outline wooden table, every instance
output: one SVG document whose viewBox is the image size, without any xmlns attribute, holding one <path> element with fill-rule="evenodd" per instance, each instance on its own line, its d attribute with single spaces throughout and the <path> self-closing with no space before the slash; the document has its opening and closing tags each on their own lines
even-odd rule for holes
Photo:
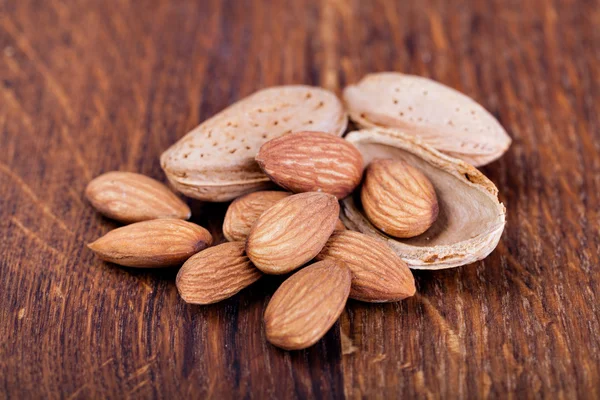
<svg viewBox="0 0 600 400">
<path fill-rule="evenodd" d="M 598 1 L 536 0 L 311 1 L 241 0 L 171 1 L 9 0 L 0 4 L 0 398 L 298 398 L 575 398 L 600 398 L 600 305 L 599 232 L 600 160 L 600 5 Z M 261 320 L 263 309 L 281 279 L 268 278 L 227 301 L 208 307 L 188 306 L 179 298 L 174 283 L 175 270 L 154 271 L 125 269 L 99 261 L 84 245 L 117 225 L 97 214 L 83 198 L 84 187 L 92 177 L 110 170 L 136 171 L 164 180 L 158 159 L 161 152 L 199 122 L 259 88 L 279 84 L 302 83 L 324 86 L 337 91 L 370 71 L 394 70 L 431 77 L 471 95 L 495 115 L 515 140 L 507 155 L 482 170 L 496 183 L 508 211 L 508 224 L 498 248 L 484 261 L 456 269 L 434 272 L 415 272 L 419 295 L 397 304 L 371 305 L 350 301 L 339 323 L 314 348 L 299 352 L 282 352 L 266 342 Z M 220 226 L 226 205 L 204 205 L 191 201 L 195 221 L 206 226 L 221 240 Z"/>
</svg>

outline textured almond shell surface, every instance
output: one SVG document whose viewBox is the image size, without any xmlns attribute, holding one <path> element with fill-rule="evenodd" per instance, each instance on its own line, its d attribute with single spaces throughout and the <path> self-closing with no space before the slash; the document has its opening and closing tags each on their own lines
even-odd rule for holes
<svg viewBox="0 0 600 400">
<path fill-rule="evenodd" d="M 352 287 L 349 298 L 369 302 L 387 302 L 398 301 L 414 295 L 416 289 L 414 279 L 410 270 L 404 261 L 397 255 L 383 242 L 358 232 L 350 231 L 340 231 L 333 234 L 317 257 L 320 260 L 337 260 L 346 264 L 352 272 Z"/>
<path fill-rule="evenodd" d="M 364 214 L 359 200 L 355 197 L 347 197 L 342 203 L 341 219 L 348 228 L 383 240 L 413 269 L 441 269 L 461 266 L 483 259 L 496 247 L 504 228 L 506 211 L 502 203 L 498 199 L 498 192 L 495 185 L 474 167 L 462 161 L 442 154 L 413 136 L 394 130 L 378 128 L 351 132 L 346 138 L 360 150 L 367 163 L 376 158 L 390 158 L 402 160 L 418 169 L 428 177 L 435 189 L 438 198 L 439 214 L 433 225 L 424 234 L 408 239 L 397 239 L 386 235 L 371 224 Z"/>
<path fill-rule="evenodd" d="M 187 303 L 196 304 L 212 304 L 230 297 L 259 279 L 263 274 L 254 267 L 246 255 L 244 242 L 228 242 L 206 249 L 196 254 L 186 261 L 177 274 L 176 283 L 180 295 Z"/>
<path fill-rule="evenodd" d="M 360 194 L 361 200 L 365 213 L 371 222 L 385 233 L 395 237 L 404 238 L 418 236 L 427 230 L 437 218 L 438 212 L 437 198 L 432 184 L 419 170 L 399 160 L 387 159 L 378 159 L 371 162 L 366 171 Z"/>
<path fill-rule="evenodd" d="M 226 239 L 230 241 L 245 241 L 253 225 L 262 213 L 279 201 L 291 195 L 289 192 L 277 191 L 258 191 L 240 197 L 233 201 L 229 206 L 226 213 L 223 224 L 223 233 Z"/>
<path fill-rule="evenodd" d="M 92 180 L 88 185 L 85 192 L 87 198 L 94 207 L 102 214 L 109 218 L 126 223 L 136 222 L 160 218 L 169 218 L 188 219 L 191 214 L 189 207 L 166 186 L 160 182 L 144 175 L 129 172 L 113 171 L 101 175 Z"/>
<path fill-rule="evenodd" d="M 485 165 L 500 157 L 510 147 L 511 139 L 497 120 L 479 104 L 469 97 L 445 85 L 423 77 L 391 72 L 368 74 L 355 85 L 351 85 L 344 89 L 343 98 L 351 118 L 361 127 L 366 128 L 375 127 L 399 129 L 408 134 L 416 136 L 429 145 L 444 153 L 463 160 L 475 166 Z"/>
<path fill-rule="evenodd" d="M 352 192 L 361 181 L 363 166 L 362 156 L 354 146 L 348 142 L 332 135 L 320 132 L 298 132 L 268 141 L 261 147 L 256 160 L 264 172 L 275 182 L 280 186 L 297 193 L 315 191 L 333 194 L 340 199 L 345 197 Z"/>
<path fill-rule="evenodd" d="M 111 231 L 87 246 L 92 250 L 103 260 L 125 266 L 146 268 L 179 265 L 185 261 L 194 254 L 204 249 L 212 244 L 212 238 L 209 232 L 199 225 L 177 219 L 158 219 L 134 223 Z"/>
<path fill-rule="evenodd" d="M 326 260 L 308 266 L 297 272 L 282 283 L 271 299 L 265 311 L 264 318 L 267 339 L 273 344 L 284 349 L 291 350 L 303 349 L 311 346 L 324 336 L 339 317 L 345 306 L 351 286 L 351 273 L 345 265 L 331 260 Z"/>
<path fill-rule="evenodd" d="M 290 196 L 278 202 L 262 214 L 253 226 L 247 240 L 247 255 L 255 265 L 264 272 L 270 274 L 284 274 L 297 268 L 314 258 L 320 251 L 335 228 L 338 220 L 339 212 L 339 203 L 333 195 L 313 192 L 308 192 Z"/>
<path fill-rule="evenodd" d="M 246 193 L 270 187 L 269 179 L 260 169 L 254 158 L 262 144 L 271 139 L 297 131 L 316 130 L 339 136 L 344 132 L 347 124 L 347 117 L 341 102 L 333 93 L 321 88 L 299 85 L 274 87 L 259 91 L 237 102 L 201 124 L 164 152 L 161 157 L 161 165 L 174 187 L 187 196 L 207 201 L 229 201 Z"/>
</svg>

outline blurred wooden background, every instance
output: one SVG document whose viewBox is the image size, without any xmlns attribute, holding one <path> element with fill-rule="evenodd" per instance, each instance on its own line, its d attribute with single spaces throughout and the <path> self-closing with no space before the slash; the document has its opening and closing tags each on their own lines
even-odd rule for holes
<svg viewBox="0 0 600 400">
<path fill-rule="evenodd" d="M 600 398 L 599 231 L 600 159 L 600 3 L 593 0 L 451 0 L 395 1 L 157 0 L 0 0 L 0 398 L 271 398 Z M 164 180 L 158 159 L 160 153 L 195 125 L 240 98 L 269 85 L 296 83 L 321 85 L 337 91 L 369 72 L 393 70 L 431 77 L 469 94 L 497 116 L 515 141 L 505 157 L 482 170 L 497 184 L 508 211 L 508 225 L 499 246 L 485 261 L 457 269 L 435 272 L 416 272 L 418 296 L 397 304 L 365 305 L 351 300 L 340 322 L 313 348 L 300 352 L 283 352 L 266 343 L 260 316 L 279 279 L 266 279 L 228 301 L 208 307 L 189 306 L 179 299 L 174 283 L 175 270 L 143 271 L 119 268 L 99 261 L 84 245 L 116 226 L 94 212 L 82 195 L 87 181 L 101 173 L 116 169 L 140 172 Z M 192 203 L 195 221 L 209 227 L 218 237 L 225 206 Z"/>
</svg>

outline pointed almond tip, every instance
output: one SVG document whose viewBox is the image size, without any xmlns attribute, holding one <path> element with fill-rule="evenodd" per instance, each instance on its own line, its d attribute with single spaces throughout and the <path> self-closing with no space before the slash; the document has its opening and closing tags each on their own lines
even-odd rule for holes
<svg viewBox="0 0 600 400">
<path fill-rule="evenodd" d="M 408 287 L 407 294 L 406 298 L 411 297 L 413 297 L 416 293 L 416 286 L 414 280 L 410 283 L 412 284 Z"/>
</svg>

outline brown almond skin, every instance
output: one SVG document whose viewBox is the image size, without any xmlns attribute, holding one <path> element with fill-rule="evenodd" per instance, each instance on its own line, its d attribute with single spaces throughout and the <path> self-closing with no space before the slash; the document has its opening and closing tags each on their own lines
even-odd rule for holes
<svg viewBox="0 0 600 400">
<path fill-rule="evenodd" d="M 345 306 L 350 290 L 352 278 L 350 270 L 342 263 L 332 260 L 324 260 L 308 266 L 297 272 L 282 283 L 271 299 L 265 311 L 264 317 L 267 340 L 274 345 L 287 350 L 296 350 L 310 347 L 323 337 L 339 317 Z"/>
<path fill-rule="evenodd" d="M 232 202 L 228 208 L 223 223 L 223 231 L 225 238 L 229 241 L 245 241 L 253 225 L 262 213 L 279 201 L 291 195 L 289 192 L 277 191 L 258 191 L 240 197 Z"/>
<path fill-rule="evenodd" d="M 350 294 L 350 298 L 367 302 L 389 302 L 398 301 L 414 295 L 416 290 L 414 278 L 406 263 L 395 254 L 392 249 L 384 243 L 362 233 L 347 230 L 334 232 L 321 252 L 316 258 L 320 260 L 332 259 L 344 262 L 352 272 L 352 288 Z"/>
<path fill-rule="evenodd" d="M 346 230 L 346 228 L 342 221 L 338 219 L 335 226 L 334 231 L 341 231 Z"/>
<path fill-rule="evenodd" d="M 132 267 L 149 268 L 171 266 L 181 264 L 194 254 L 204 249 L 212 244 L 212 237 L 208 231 L 199 225 L 177 219 L 157 219 L 134 223 L 111 231 L 87 246 L 92 250 L 103 260 L 124 266 Z"/>
<path fill-rule="evenodd" d="M 435 190 L 429 179 L 419 170 L 400 160 L 384 159 L 372 160 L 367 169 L 361 191 L 361 200 L 365 214 L 374 225 L 386 234 L 400 238 L 408 238 L 417 236 L 428 230 L 438 217 L 439 208 Z"/>
<path fill-rule="evenodd" d="M 277 184 L 295 193 L 308 192 L 322 192 L 332 194 L 341 199 L 350 194 L 360 183 L 363 170 L 363 159 L 361 154 L 352 144 L 341 138 L 321 132 L 298 132 L 274 139 L 262 145 L 256 159 L 262 170 Z"/>
<path fill-rule="evenodd" d="M 176 284 L 180 295 L 185 302 L 192 304 L 212 304 L 231 297 L 260 278 L 262 274 L 250 261 L 246 255 L 244 242 L 228 242 L 206 249 L 194 255 L 184 263 L 177 275 Z"/>
<path fill-rule="evenodd" d="M 293 195 L 281 200 L 262 214 L 253 226 L 247 240 L 246 248 L 248 256 L 255 266 L 265 273 L 270 274 L 282 274 L 287 273 L 301 266 L 315 257 L 323 247 L 334 229 L 339 218 L 339 203 L 333 195 L 322 193 L 311 192 Z"/>
<path fill-rule="evenodd" d="M 125 223 L 130 223 L 161 218 L 175 218 L 187 220 L 192 215 L 188 206 L 166 186 L 160 182 L 144 175 L 129 172 L 113 171 L 101 175 L 92 180 L 86 188 L 85 195 L 95 209 L 107 217 Z"/>
</svg>

